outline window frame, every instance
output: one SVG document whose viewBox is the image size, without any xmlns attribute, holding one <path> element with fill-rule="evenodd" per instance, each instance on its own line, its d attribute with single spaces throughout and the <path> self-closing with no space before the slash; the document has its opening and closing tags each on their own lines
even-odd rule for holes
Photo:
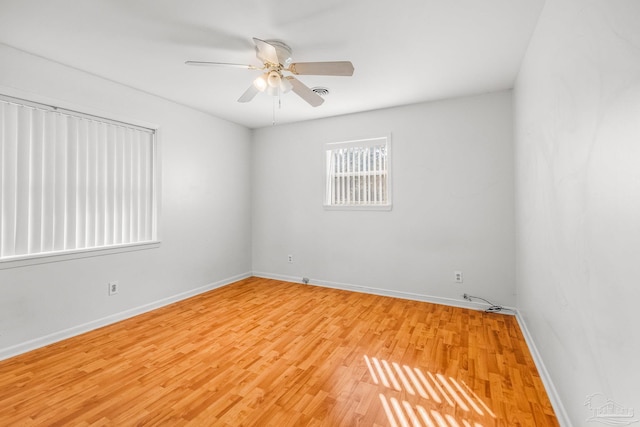
<svg viewBox="0 0 640 427">
<path fill-rule="evenodd" d="M 82 248 L 78 248 L 11 256 L 0 259 L 0 270 L 39 264 L 64 261 L 126 252 L 158 248 L 161 243 L 160 231 L 161 179 L 160 143 L 161 137 L 159 126 L 133 119 L 119 117 L 89 108 L 20 92 L 12 89 L 0 86 L 0 100 L 33 108 L 60 113 L 84 119 L 94 120 L 108 124 L 147 131 L 152 134 L 150 152 L 150 210 L 149 217 L 151 221 L 152 235 L 150 240 L 130 243 L 122 243 Z"/>
<path fill-rule="evenodd" d="M 345 141 L 325 143 L 323 147 L 324 163 L 324 185 L 323 206 L 325 210 L 348 211 L 391 211 L 393 206 L 392 199 L 392 169 L 393 171 L 391 134 L 386 135 Z M 331 204 L 331 200 L 330 157 L 330 152 L 338 148 L 357 147 L 363 148 L 370 146 L 383 145 L 373 143 L 376 141 L 383 141 L 386 148 L 386 189 L 387 199 L 385 204 Z"/>
</svg>

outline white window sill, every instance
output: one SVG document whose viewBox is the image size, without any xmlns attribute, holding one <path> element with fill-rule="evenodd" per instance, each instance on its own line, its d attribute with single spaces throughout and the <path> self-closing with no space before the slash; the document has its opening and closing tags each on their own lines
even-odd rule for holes
<svg viewBox="0 0 640 427">
<path fill-rule="evenodd" d="M 324 210 L 339 211 L 392 211 L 392 205 L 324 205 Z"/>
<path fill-rule="evenodd" d="M 58 262 L 76 259 L 108 255 L 118 253 L 158 248 L 161 242 L 159 240 L 140 243 L 129 244 L 87 249 L 71 250 L 28 255 L 24 255 L 0 259 L 0 270 L 22 267 L 31 265 Z"/>
</svg>

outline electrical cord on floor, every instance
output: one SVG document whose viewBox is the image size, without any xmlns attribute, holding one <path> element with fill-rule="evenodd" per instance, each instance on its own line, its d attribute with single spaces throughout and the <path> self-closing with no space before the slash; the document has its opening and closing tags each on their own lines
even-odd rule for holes
<svg viewBox="0 0 640 427">
<path fill-rule="evenodd" d="M 504 307 L 500 305 L 497 305 L 481 297 L 473 296 L 469 295 L 465 293 L 463 296 L 463 298 L 469 301 L 472 301 L 472 299 L 477 299 L 481 300 L 490 305 L 491 306 L 484 310 L 485 312 L 490 313 L 498 313 L 504 311 L 508 311 L 513 312 L 513 310 Z"/>
</svg>

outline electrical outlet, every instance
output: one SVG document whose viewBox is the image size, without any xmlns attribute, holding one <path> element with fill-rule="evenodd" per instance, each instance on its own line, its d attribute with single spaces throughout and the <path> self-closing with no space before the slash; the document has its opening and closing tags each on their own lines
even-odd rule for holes
<svg viewBox="0 0 640 427">
<path fill-rule="evenodd" d="M 454 271 L 454 281 L 457 283 L 463 283 L 463 273 L 460 271 Z"/>
<path fill-rule="evenodd" d="M 293 259 L 293 255 L 289 254 L 287 260 L 288 258 L 288 263 L 292 263 L 294 262 Z"/>
<path fill-rule="evenodd" d="M 111 296 L 118 294 L 119 290 L 119 282 L 117 281 L 113 281 L 108 283 L 108 295 Z"/>
</svg>

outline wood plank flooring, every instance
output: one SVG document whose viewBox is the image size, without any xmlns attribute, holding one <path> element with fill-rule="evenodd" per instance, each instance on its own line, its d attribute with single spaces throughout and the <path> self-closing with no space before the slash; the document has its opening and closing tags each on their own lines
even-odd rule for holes
<svg viewBox="0 0 640 427">
<path fill-rule="evenodd" d="M 164 425 L 169 426 L 422 426 L 433 427 L 558 426 L 556 418 L 514 317 L 439 305 L 250 277 L 232 285 L 0 362 L 0 426 Z"/>
</svg>

